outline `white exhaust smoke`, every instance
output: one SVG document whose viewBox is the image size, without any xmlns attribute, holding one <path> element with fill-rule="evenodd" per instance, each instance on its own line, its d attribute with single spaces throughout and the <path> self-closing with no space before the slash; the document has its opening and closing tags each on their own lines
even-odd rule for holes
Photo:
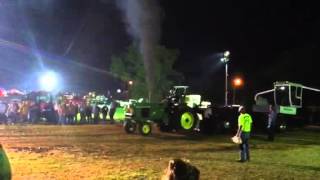
<svg viewBox="0 0 320 180">
<path fill-rule="evenodd" d="M 155 50 L 157 45 L 160 38 L 161 27 L 160 26 L 160 13 L 161 11 L 160 6 L 157 0 L 116 0 L 117 5 L 123 12 L 125 16 L 125 21 L 127 25 L 127 30 L 130 35 L 139 43 L 139 47 L 140 51 L 143 56 L 144 65 L 146 74 L 146 80 L 148 85 L 149 95 L 149 99 L 152 100 L 154 89 L 155 91 L 155 76 L 154 71 L 156 67 L 155 58 Z"/>
</svg>

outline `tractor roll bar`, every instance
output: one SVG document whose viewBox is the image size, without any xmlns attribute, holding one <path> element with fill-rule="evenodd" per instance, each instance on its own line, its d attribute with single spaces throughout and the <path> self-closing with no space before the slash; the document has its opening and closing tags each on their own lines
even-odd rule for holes
<svg viewBox="0 0 320 180">
<path fill-rule="evenodd" d="M 320 92 L 320 89 L 313 88 L 305 86 L 304 86 L 301 88 L 307 89 L 313 91 Z"/>
<path fill-rule="evenodd" d="M 266 94 L 272 92 L 276 91 L 275 90 L 275 88 L 273 89 L 260 92 L 255 95 L 254 100 L 257 101 L 258 96 L 263 95 L 261 94 Z M 306 86 L 302 86 L 303 89 L 305 89 L 313 91 L 320 92 L 320 89 L 313 88 Z"/>
<path fill-rule="evenodd" d="M 255 95 L 254 100 L 257 101 L 258 96 L 264 94 L 271 93 L 269 92 L 273 92 L 276 90 L 274 89 L 270 89 L 272 90 L 268 90 L 260 92 Z"/>
</svg>

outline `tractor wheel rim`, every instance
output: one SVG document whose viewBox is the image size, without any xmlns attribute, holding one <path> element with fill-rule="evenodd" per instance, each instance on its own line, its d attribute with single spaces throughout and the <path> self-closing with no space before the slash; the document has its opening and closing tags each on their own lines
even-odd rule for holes
<svg viewBox="0 0 320 180">
<path fill-rule="evenodd" d="M 143 125 L 142 130 L 143 133 L 146 134 L 150 132 L 150 129 L 149 125 Z"/>
<path fill-rule="evenodd" d="M 188 130 L 192 128 L 194 124 L 194 119 L 193 115 L 189 112 L 186 112 L 182 114 L 181 117 L 180 121 L 182 128 Z"/>
</svg>

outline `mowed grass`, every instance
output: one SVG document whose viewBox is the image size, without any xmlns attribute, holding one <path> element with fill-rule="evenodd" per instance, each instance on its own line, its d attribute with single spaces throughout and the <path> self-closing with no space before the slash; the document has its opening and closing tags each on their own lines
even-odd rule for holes
<svg viewBox="0 0 320 180">
<path fill-rule="evenodd" d="M 145 137 L 135 134 L 128 135 L 123 130 L 121 125 L 88 125 L 66 126 L 40 125 L 24 125 L 6 126 L 0 125 L 0 142 L 4 147 L 11 164 L 13 179 L 131 179 L 159 179 L 171 158 L 181 158 L 198 167 L 201 172 L 201 178 L 210 180 L 219 179 L 318 179 L 320 175 L 320 132 L 312 131 L 294 131 L 282 134 L 276 137 L 276 142 L 265 141 L 263 136 L 254 136 L 251 140 L 251 161 L 247 163 L 238 163 L 238 147 L 230 141 L 230 135 L 218 135 L 208 136 L 194 135 L 190 136 L 175 134 L 161 133 L 155 130 L 151 136 Z"/>
</svg>

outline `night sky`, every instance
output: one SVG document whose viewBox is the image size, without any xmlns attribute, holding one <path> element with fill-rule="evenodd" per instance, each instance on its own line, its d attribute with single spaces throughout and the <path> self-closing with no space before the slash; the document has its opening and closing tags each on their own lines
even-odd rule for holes
<svg viewBox="0 0 320 180">
<path fill-rule="evenodd" d="M 193 90 L 205 94 L 208 98 L 219 101 L 223 101 L 224 81 L 224 66 L 219 61 L 218 54 L 226 50 L 231 52 L 229 73 L 231 77 L 235 75 L 241 75 L 245 81 L 244 86 L 239 93 L 248 96 L 252 96 L 254 92 L 271 88 L 274 81 L 281 80 L 287 80 L 320 88 L 316 67 L 316 63 L 319 58 L 319 49 L 320 15 L 315 3 L 289 0 L 273 1 L 230 1 L 226 0 L 218 2 L 210 0 L 206 1 L 160 0 L 162 21 L 162 29 L 161 44 L 169 48 L 174 48 L 180 51 L 179 59 L 174 68 L 186 76 L 185 84 L 190 85 Z M 29 87 L 28 81 L 21 78 L 33 78 L 28 76 L 40 66 L 36 54 L 40 54 L 45 66 L 63 72 L 70 89 L 95 89 L 99 90 L 114 89 L 118 85 L 117 81 L 107 73 L 111 56 L 119 54 L 133 41 L 126 31 L 126 26 L 123 21 L 121 12 L 112 0 L 30 0 L 26 1 L 0 0 L 0 61 L 2 65 L 0 69 L 0 86 L 7 87 L 18 86 Z"/>
<path fill-rule="evenodd" d="M 271 89 L 272 82 L 279 80 L 288 80 L 301 83 L 312 86 L 319 87 L 320 83 L 318 79 L 315 63 L 319 58 L 319 15 L 316 5 L 300 1 L 222 1 L 218 2 L 208 1 L 201 1 L 198 3 L 182 1 L 171 1 L 167 0 L 162 2 L 165 7 L 166 17 L 164 23 L 164 42 L 170 47 L 179 47 L 181 54 L 179 65 L 190 64 L 187 68 L 186 74 L 192 81 L 196 83 L 197 88 L 204 88 L 205 84 L 209 84 L 209 91 L 213 92 L 221 98 L 221 93 L 224 82 L 224 68 L 220 67 L 217 59 L 211 58 L 213 54 L 219 52 L 227 50 L 231 50 L 230 71 L 230 76 L 238 74 L 242 75 L 246 82 L 243 88 L 247 95 L 260 90 Z M 195 68 L 195 64 L 201 64 L 201 69 Z M 203 81 L 197 81 L 195 80 L 202 77 Z"/>
</svg>

